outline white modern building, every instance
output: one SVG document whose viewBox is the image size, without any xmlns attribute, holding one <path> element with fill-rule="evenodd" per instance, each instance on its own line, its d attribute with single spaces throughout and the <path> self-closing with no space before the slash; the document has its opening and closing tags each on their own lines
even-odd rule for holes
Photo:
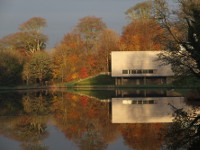
<svg viewBox="0 0 200 150">
<path fill-rule="evenodd" d="M 116 85 L 131 84 L 163 84 L 171 82 L 171 78 L 174 74 L 171 68 L 171 65 L 162 65 L 163 63 L 162 62 L 158 60 L 158 54 L 162 51 L 114 51 L 112 52 L 111 53 L 111 76 L 115 78 L 116 84 Z"/>
</svg>

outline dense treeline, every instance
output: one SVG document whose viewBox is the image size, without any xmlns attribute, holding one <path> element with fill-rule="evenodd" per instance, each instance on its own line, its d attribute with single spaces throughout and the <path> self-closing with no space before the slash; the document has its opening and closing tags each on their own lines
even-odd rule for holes
<svg viewBox="0 0 200 150">
<path fill-rule="evenodd" d="M 30 19 L 19 26 L 19 31 L 15 33 L 6 36 L 0 39 L 0 85 L 35 84 L 46 84 L 62 82 L 69 82 L 97 74 L 101 72 L 106 72 L 110 71 L 110 52 L 119 50 L 124 51 L 164 50 L 167 52 L 160 56 L 164 63 L 172 63 L 174 70 L 179 75 L 185 74 L 186 71 L 188 75 L 193 74 L 199 77 L 200 75 L 200 56 L 199 52 L 200 46 L 200 34 L 199 29 L 200 21 L 200 2 L 197 0 L 178 0 L 179 5 L 174 12 L 174 10 L 169 10 L 165 0 L 153 0 L 140 3 L 128 9 L 125 13 L 129 21 L 129 22 L 123 29 L 121 35 L 118 35 L 114 30 L 108 28 L 101 18 L 93 16 L 88 16 L 81 18 L 73 30 L 65 35 L 60 43 L 56 45 L 52 51 L 47 50 L 46 47 L 48 37 L 42 33 L 42 29 L 47 26 L 46 20 L 44 18 L 36 17 Z"/>
</svg>

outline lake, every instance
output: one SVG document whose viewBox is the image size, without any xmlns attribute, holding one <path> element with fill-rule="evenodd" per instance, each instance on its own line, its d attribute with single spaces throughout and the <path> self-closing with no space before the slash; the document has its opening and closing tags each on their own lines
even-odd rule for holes
<svg viewBox="0 0 200 150">
<path fill-rule="evenodd" d="M 199 138 L 192 139 L 192 134 L 196 132 L 195 128 L 198 124 L 191 122 L 199 115 L 199 97 L 199 91 L 186 89 L 178 90 L 169 89 L 169 90 L 158 89 L 152 90 L 139 89 L 97 90 L 63 90 L 47 90 L 17 91 L 13 92 L 1 91 L 0 94 L 0 150 L 87 150 L 152 150 L 167 149 L 175 147 L 179 148 L 186 149 L 196 142 Z M 186 141 L 191 134 L 190 143 L 185 144 L 182 148 L 182 143 L 173 143 L 176 141 L 186 139 Z M 185 127 L 189 130 L 183 134 L 176 135 L 177 131 Z M 190 127 L 191 123 L 195 126 L 190 129 L 186 127 L 187 123 Z"/>
</svg>

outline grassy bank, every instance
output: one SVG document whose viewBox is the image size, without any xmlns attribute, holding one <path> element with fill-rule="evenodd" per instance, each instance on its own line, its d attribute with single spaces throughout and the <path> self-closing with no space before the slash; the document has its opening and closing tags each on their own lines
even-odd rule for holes
<svg viewBox="0 0 200 150">
<path fill-rule="evenodd" d="M 109 75 L 98 75 L 100 76 L 95 76 L 97 77 L 87 79 L 74 82 L 63 84 L 57 85 L 59 86 L 63 86 L 81 88 L 200 88 L 200 80 L 195 79 L 191 78 L 184 79 L 178 80 L 176 82 L 168 84 L 156 84 L 138 85 L 134 84 L 122 85 L 115 85 L 115 79 L 113 78 Z"/>
<path fill-rule="evenodd" d="M 128 85 L 115 85 L 115 79 L 113 78 L 109 75 L 98 75 L 98 76 L 86 78 L 86 79 L 79 80 L 74 82 L 57 84 L 46 86 L 35 85 L 25 86 L 27 85 L 19 86 L 0 86 L 0 90 L 24 90 L 39 89 L 58 88 L 65 88 L 84 89 L 90 90 L 93 89 L 97 90 L 122 88 L 126 89 L 133 88 L 175 88 L 184 88 L 188 89 L 195 88 L 200 88 L 200 80 L 198 79 L 199 80 L 192 78 L 187 78 L 175 81 L 174 83 L 170 84 L 157 84 L 149 85 L 151 84 L 145 85 L 136 85 L 132 84 Z"/>
</svg>

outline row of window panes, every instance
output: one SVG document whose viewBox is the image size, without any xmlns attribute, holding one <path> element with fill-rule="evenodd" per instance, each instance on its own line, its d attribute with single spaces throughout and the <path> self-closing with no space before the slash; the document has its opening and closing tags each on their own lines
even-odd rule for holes
<svg viewBox="0 0 200 150">
<path fill-rule="evenodd" d="M 151 69 L 147 69 L 143 70 L 141 69 L 137 69 L 139 70 L 122 70 L 122 74 L 153 74 L 155 70 Z"/>
<path fill-rule="evenodd" d="M 155 104 L 158 103 L 154 100 L 123 100 L 123 104 Z"/>
</svg>

